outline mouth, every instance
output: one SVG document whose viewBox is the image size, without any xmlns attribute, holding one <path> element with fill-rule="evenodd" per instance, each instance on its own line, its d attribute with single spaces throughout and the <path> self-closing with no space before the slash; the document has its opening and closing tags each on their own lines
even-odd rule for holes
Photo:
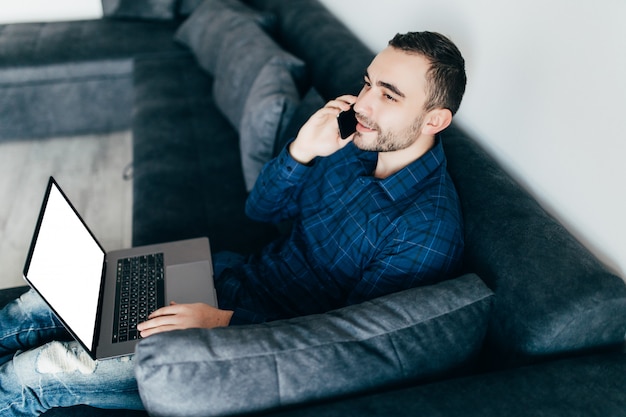
<svg viewBox="0 0 626 417">
<path fill-rule="evenodd" d="M 377 131 L 377 125 L 373 122 L 368 120 L 362 116 L 361 116 L 357 114 L 356 118 L 358 123 L 357 126 L 357 131 L 361 133 L 367 133 Z"/>
</svg>

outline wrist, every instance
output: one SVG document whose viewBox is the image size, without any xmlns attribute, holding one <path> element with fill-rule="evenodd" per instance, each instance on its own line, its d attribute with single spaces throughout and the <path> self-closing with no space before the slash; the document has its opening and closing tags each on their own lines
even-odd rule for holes
<svg viewBox="0 0 626 417">
<path fill-rule="evenodd" d="M 298 143 L 297 139 L 291 143 L 288 148 L 288 151 L 292 158 L 297 162 L 304 165 L 308 165 L 315 157 L 315 155 L 312 155 L 301 147 Z"/>
<path fill-rule="evenodd" d="M 230 310 L 218 310 L 219 312 L 217 316 L 217 322 L 215 327 L 225 327 L 229 326 L 231 320 L 234 313 L 234 311 Z"/>
</svg>

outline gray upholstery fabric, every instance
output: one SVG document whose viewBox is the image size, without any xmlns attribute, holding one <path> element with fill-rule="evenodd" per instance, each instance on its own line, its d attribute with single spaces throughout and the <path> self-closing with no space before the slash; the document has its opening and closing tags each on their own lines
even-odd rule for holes
<svg viewBox="0 0 626 417">
<path fill-rule="evenodd" d="M 289 72 L 281 63 L 271 60 L 263 68 L 254 82 L 245 103 L 243 115 L 239 132 L 242 167 L 247 191 L 251 191 L 262 168 L 272 157 L 276 140 L 285 129 L 299 101 L 299 94 Z"/>
<path fill-rule="evenodd" d="M 254 326 L 230 327 L 211 330 L 196 329 L 155 335 L 140 342 L 136 354 L 136 374 L 142 399 L 149 413 L 155 416 L 221 415 L 263 410 L 354 393 L 398 383 L 440 376 L 466 362 L 480 349 L 485 332 L 493 294 L 476 275 L 469 275 L 431 286 L 412 289 L 327 313 Z"/>
<path fill-rule="evenodd" d="M 173 41 L 174 22 L 133 21 L 105 19 L 87 21 L 28 23 L 0 25 L 0 112 L 2 119 L 0 126 L 0 141 L 69 135 L 111 132 L 129 128 L 132 114 L 132 68 L 133 56 L 159 51 L 165 54 L 184 50 Z"/>
<path fill-rule="evenodd" d="M 187 16 L 194 12 L 194 10 L 204 1 L 202 0 L 181 0 L 179 1 L 178 10 L 178 14 L 181 16 Z"/>
<path fill-rule="evenodd" d="M 290 54 L 284 51 L 257 25 L 251 21 L 242 21 L 236 31 L 231 31 L 223 34 L 224 38 L 219 54 L 216 68 L 213 95 L 216 105 L 236 129 L 239 129 L 246 101 L 252 86 L 262 68 L 271 60 L 276 65 L 282 64 L 291 74 L 298 86 L 305 75 L 304 63 Z"/>
<path fill-rule="evenodd" d="M 218 57 L 228 34 L 237 33 L 245 22 L 253 21 L 263 27 L 270 28 L 275 20 L 271 14 L 257 13 L 237 0 L 205 0 L 181 26 L 176 32 L 175 39 L 192 50 L 200 66 L 211 74 L 215 74 Z"/>
<path fill-rule="evenodd" d="M 508 175 L 471 139 L 454 125 L 442 134 L 450 174 L 459 192 L 465 224 L 465 268 L 480 275 L 497 294 L 488 334 L 485 358 L 493 366 L 533 361 L 539 358 L 566 352 L 584 351 L 598 347 L 623 343 L 626 326 L 626 287 L 620 278 L 612 274 Z"/>
<path fill-rule="evenodd" d="M 105 17 L 114 18 L 134 18 L 143 19 L 166 20 L 173 19 L 176 15 L 176 8 L 177 0 L 101 0 L 103 8 L 103 13 Z"/>
<path fill-rule="evenodd" d="M 80 21 L 24 23 L 0 25 L 0 68 L 21 67 L 60 64 L 68 66 L 87 61 L 95 62 L 112 59 L 131 59 L 136 55 L 155 53 L 166 53 L 184 50 L 173 38 L 178 23 L 174 21 L 150 21 L 110 19 Z"/>
<path fill-rule="evenodd" d="M 129 77 L 132 71 L 132 59 L 126 59 L 116 60 L 112 59 L 95 61 L 77 62 L 67 64 L 53 64 L 28 67 L 14 67 L 0 68 L 0 86 L 6 86 L 10 85 L 15 86 L 22 84 L 34 84 L 59 81 L 71 81 L 83 79 L 95 79 L 101 77 Z"/>
<path fill-rule="evenodd" d="M 296 136 L 302 126 L 311 116 L 314 113 L 326 104 L 325 100 L 321 97 L 315 88 L 310 88 L 304 96 L 295 110 L 286 128 L 282 131 L 281 135 L 276 142 L 273 153 L 275 157 L 284 147 L 288 141 Z"/>
<path fill-rule="evenodd" d="M 0 68 L 0 112 L 2 119 L 0 126 L 0 141 L 27 138 L 47 137 L 70 134 L 91 133 L 95 131 L 105 132 L 126 129 L 130 126 L 132 103 L 132 62 L 128 60 L 104 60 L 94 63 L 80 62 L 69 65 L 50 65 L 25 68 Z"/>
<path fill-rule="evenodd" d="M 228 250 L 247 254 L 258 250 L 278 235 L 273 225 L 253 221 L 245 215 L 245 200 L 247 195 L 242 174 L 237 134 L 212 102 L 212 78 L 195 64 L 193 56 L 188 54 L 175 60 L 168 56 L 154 56 L 137 58 L 133 74 L 135 102 L 132 124 L 134 170 L 133 193 L 133 245 L 138 246 L 163 241 L 171 241 L 209 235 L 213 252 Z"/>
<path fill-rule="evenodd" d="M 280 39 L 281 46 L 305 62 L 312 83 L 323 98 L 329 100 L 348 93 L 356 94 L 362 86 L 364 73 L 374 56 L 373 52 L 369 49 L 339 20 L 323 5 L 314 0 L 245 0 L 250 4 L 276 16 L 278 21 L 276 38 Z"/>
<path fill-rule="evenodd" d="M 613 353 L 551 361 L 541 364 L 447 380 L 353 398 L 268 413 L 263 413 L 264 417 L 388 417 L 405 416 L 428 417 L 626 417 L 626 396 L 623 391 L 626 386 L 626 353 Z"/>
</svg>

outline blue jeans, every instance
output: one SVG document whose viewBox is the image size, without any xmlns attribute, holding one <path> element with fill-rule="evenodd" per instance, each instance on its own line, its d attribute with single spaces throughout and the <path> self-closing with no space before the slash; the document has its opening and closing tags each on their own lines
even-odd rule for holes
<svg viewBox="0 0 626 417">
<path fill-rule="evenodd" d="M 51 408 L 84 404 L 100 408 L 143 409 L 133 369 L 133 355 L 94 362 L 80 345 L 73 340 L 60 322 L 36 293 L 32 289 L 0 311 L 0 416 L 36 416 Z M 213 256 L 214 274 L 217 280 L 223 270 L 244 261 L 243 256 L 230 252 L 220 252 Z"/>
<path fill-rule="evenodd" d="M 53 407 L 66 407 L 81 404 L 104 408 L 143 409 L 133 371 L 133 357 L 129 356 L 99 361 L 92 360 L 82 347 L 70 337 L 62 325 L 37 294 L 31 290 L 0 311 L 0 416 L 36 416 Z"/>
</svg>

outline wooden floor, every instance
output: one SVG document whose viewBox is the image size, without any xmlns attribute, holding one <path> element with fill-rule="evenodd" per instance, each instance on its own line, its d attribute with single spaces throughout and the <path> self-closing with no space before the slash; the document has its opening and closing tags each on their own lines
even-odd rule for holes
<svg viewBox="0 0 626 417">
<path fill-rule="evenodd" d="M 131 242 L 132 210 L 132 180 L 124 180 L 124 169 L 132 162 L 132 140 L 130 131 L 104 135 L 94 135 L 66 138 L 56 138 L 30 141 L 0 142 L 0 289 L 25 284 L 22 277 L 23 267 L 49 175 L 54 177 L 73 203 L 102 245 L 107 250 L 129 247 Z"/>
</svg>

